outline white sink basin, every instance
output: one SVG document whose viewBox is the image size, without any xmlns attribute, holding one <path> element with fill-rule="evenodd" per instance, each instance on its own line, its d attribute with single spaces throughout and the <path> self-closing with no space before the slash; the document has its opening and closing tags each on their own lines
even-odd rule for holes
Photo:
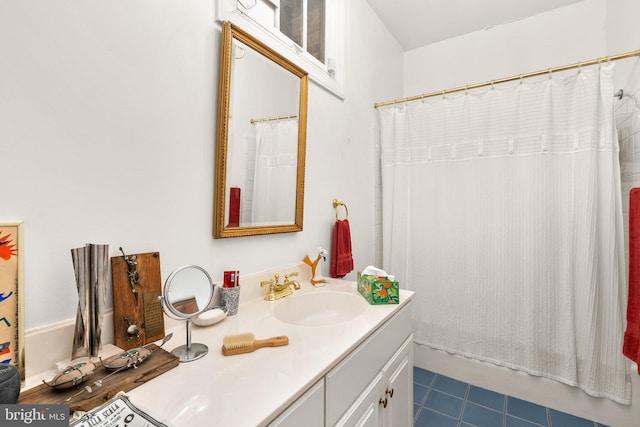
<svg viewBox="0 0 640 427">
<path fill-rule="evenodd" d="M 303 326 L 323 326 L 340 323 L 350 320 L 361 314 L 368 307 L 368 303 L 360 295 L 341 292 L 329 292 L 316 292 L 308 293 L 287 297 L 277 304 L 273 309 L 273 313 L 276 318 L 286 323 Z"/>
</svg>

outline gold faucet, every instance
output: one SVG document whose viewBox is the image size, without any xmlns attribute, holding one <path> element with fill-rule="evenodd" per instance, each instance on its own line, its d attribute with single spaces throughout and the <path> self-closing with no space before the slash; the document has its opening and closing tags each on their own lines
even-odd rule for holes
<svg viewBox="0 0 640 427">
<path fill-rule="evenodd" d="M 299 282 L 295 281 L 290 281 L 289 278 L 291 277 L 298 276 L 298 272 L 296 271 L 284 276 L 284 284 L 288 286 L 291 285 L 295 290 L 299 290 L 300 286 Z"/>
<path fill-rule="evenodd" d="M 290 281 L 289 278 L 290 277 L 299 275 L 296 271 L 285 276 L 285 280 L 283 284 L 279 284 L 279 279 L 280 275 L 276 274 L 273 279 L 267 281 L 263 281 L 260 283 L 261 287 L 266 286 L 270 286 L 264 298 L 267 301 L 274 301 L 278 299 L 283 298 L 292 294 L 291 285 L 295 290 L 300 289 L 300 284 L 296 281 Z"/>
</svg>

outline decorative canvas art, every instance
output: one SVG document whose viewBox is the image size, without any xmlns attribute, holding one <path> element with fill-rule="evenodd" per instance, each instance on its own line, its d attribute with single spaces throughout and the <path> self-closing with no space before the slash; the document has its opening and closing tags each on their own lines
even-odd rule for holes
<svg viewBox="0 0 640 427">
<path fill-rule="evenodd" d="M 24 381 L 25 374 L 24 367 L 24 341 L 23 308 L 22 300 L 23 296 L 22 229 L 22 222 L 13 222 L 11 223 L 0 223 L 0 363 L 13 364 L 18 368 L 22 380 Z"/>
</svg>

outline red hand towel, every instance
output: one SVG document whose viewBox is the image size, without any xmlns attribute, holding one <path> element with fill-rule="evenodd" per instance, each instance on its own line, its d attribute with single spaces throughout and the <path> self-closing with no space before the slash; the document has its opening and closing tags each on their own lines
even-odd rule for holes
<svg viewBox="0 0 640 427">
<path fill-rule="evenodd" d="M 629 215 L 629 273 L 628 294 L 627 317 L 627 324 L 624 338 L 623 353 L 624 355 L 638 364 L 638 371 L 640 374 L 640 188 L 633 188 L 630 192 Z"/>
<path fill-rule="evenodd" d="M 333 237 L 332 252 L 331 277 L 336 278 L 344 277 L 348 273 L 352 271 L 354 266 L 352 255 L 352 251 L 349 221 L 345 219 L 343 220 L 337 220 L 334 226 Z"/>
</svg>

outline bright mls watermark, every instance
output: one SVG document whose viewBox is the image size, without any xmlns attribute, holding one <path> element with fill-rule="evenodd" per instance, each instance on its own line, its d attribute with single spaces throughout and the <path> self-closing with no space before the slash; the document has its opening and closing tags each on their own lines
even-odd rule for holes
<svg viewBox="0 0 640 427">
<path fill-rule="evenodd" d="M 40 405 L 18 404 L 0 404 L 0 426 L 7 427 L 27 426 L 40 427 L 68 427 L 69 423 L 69 405 Z"/>
</svg>

